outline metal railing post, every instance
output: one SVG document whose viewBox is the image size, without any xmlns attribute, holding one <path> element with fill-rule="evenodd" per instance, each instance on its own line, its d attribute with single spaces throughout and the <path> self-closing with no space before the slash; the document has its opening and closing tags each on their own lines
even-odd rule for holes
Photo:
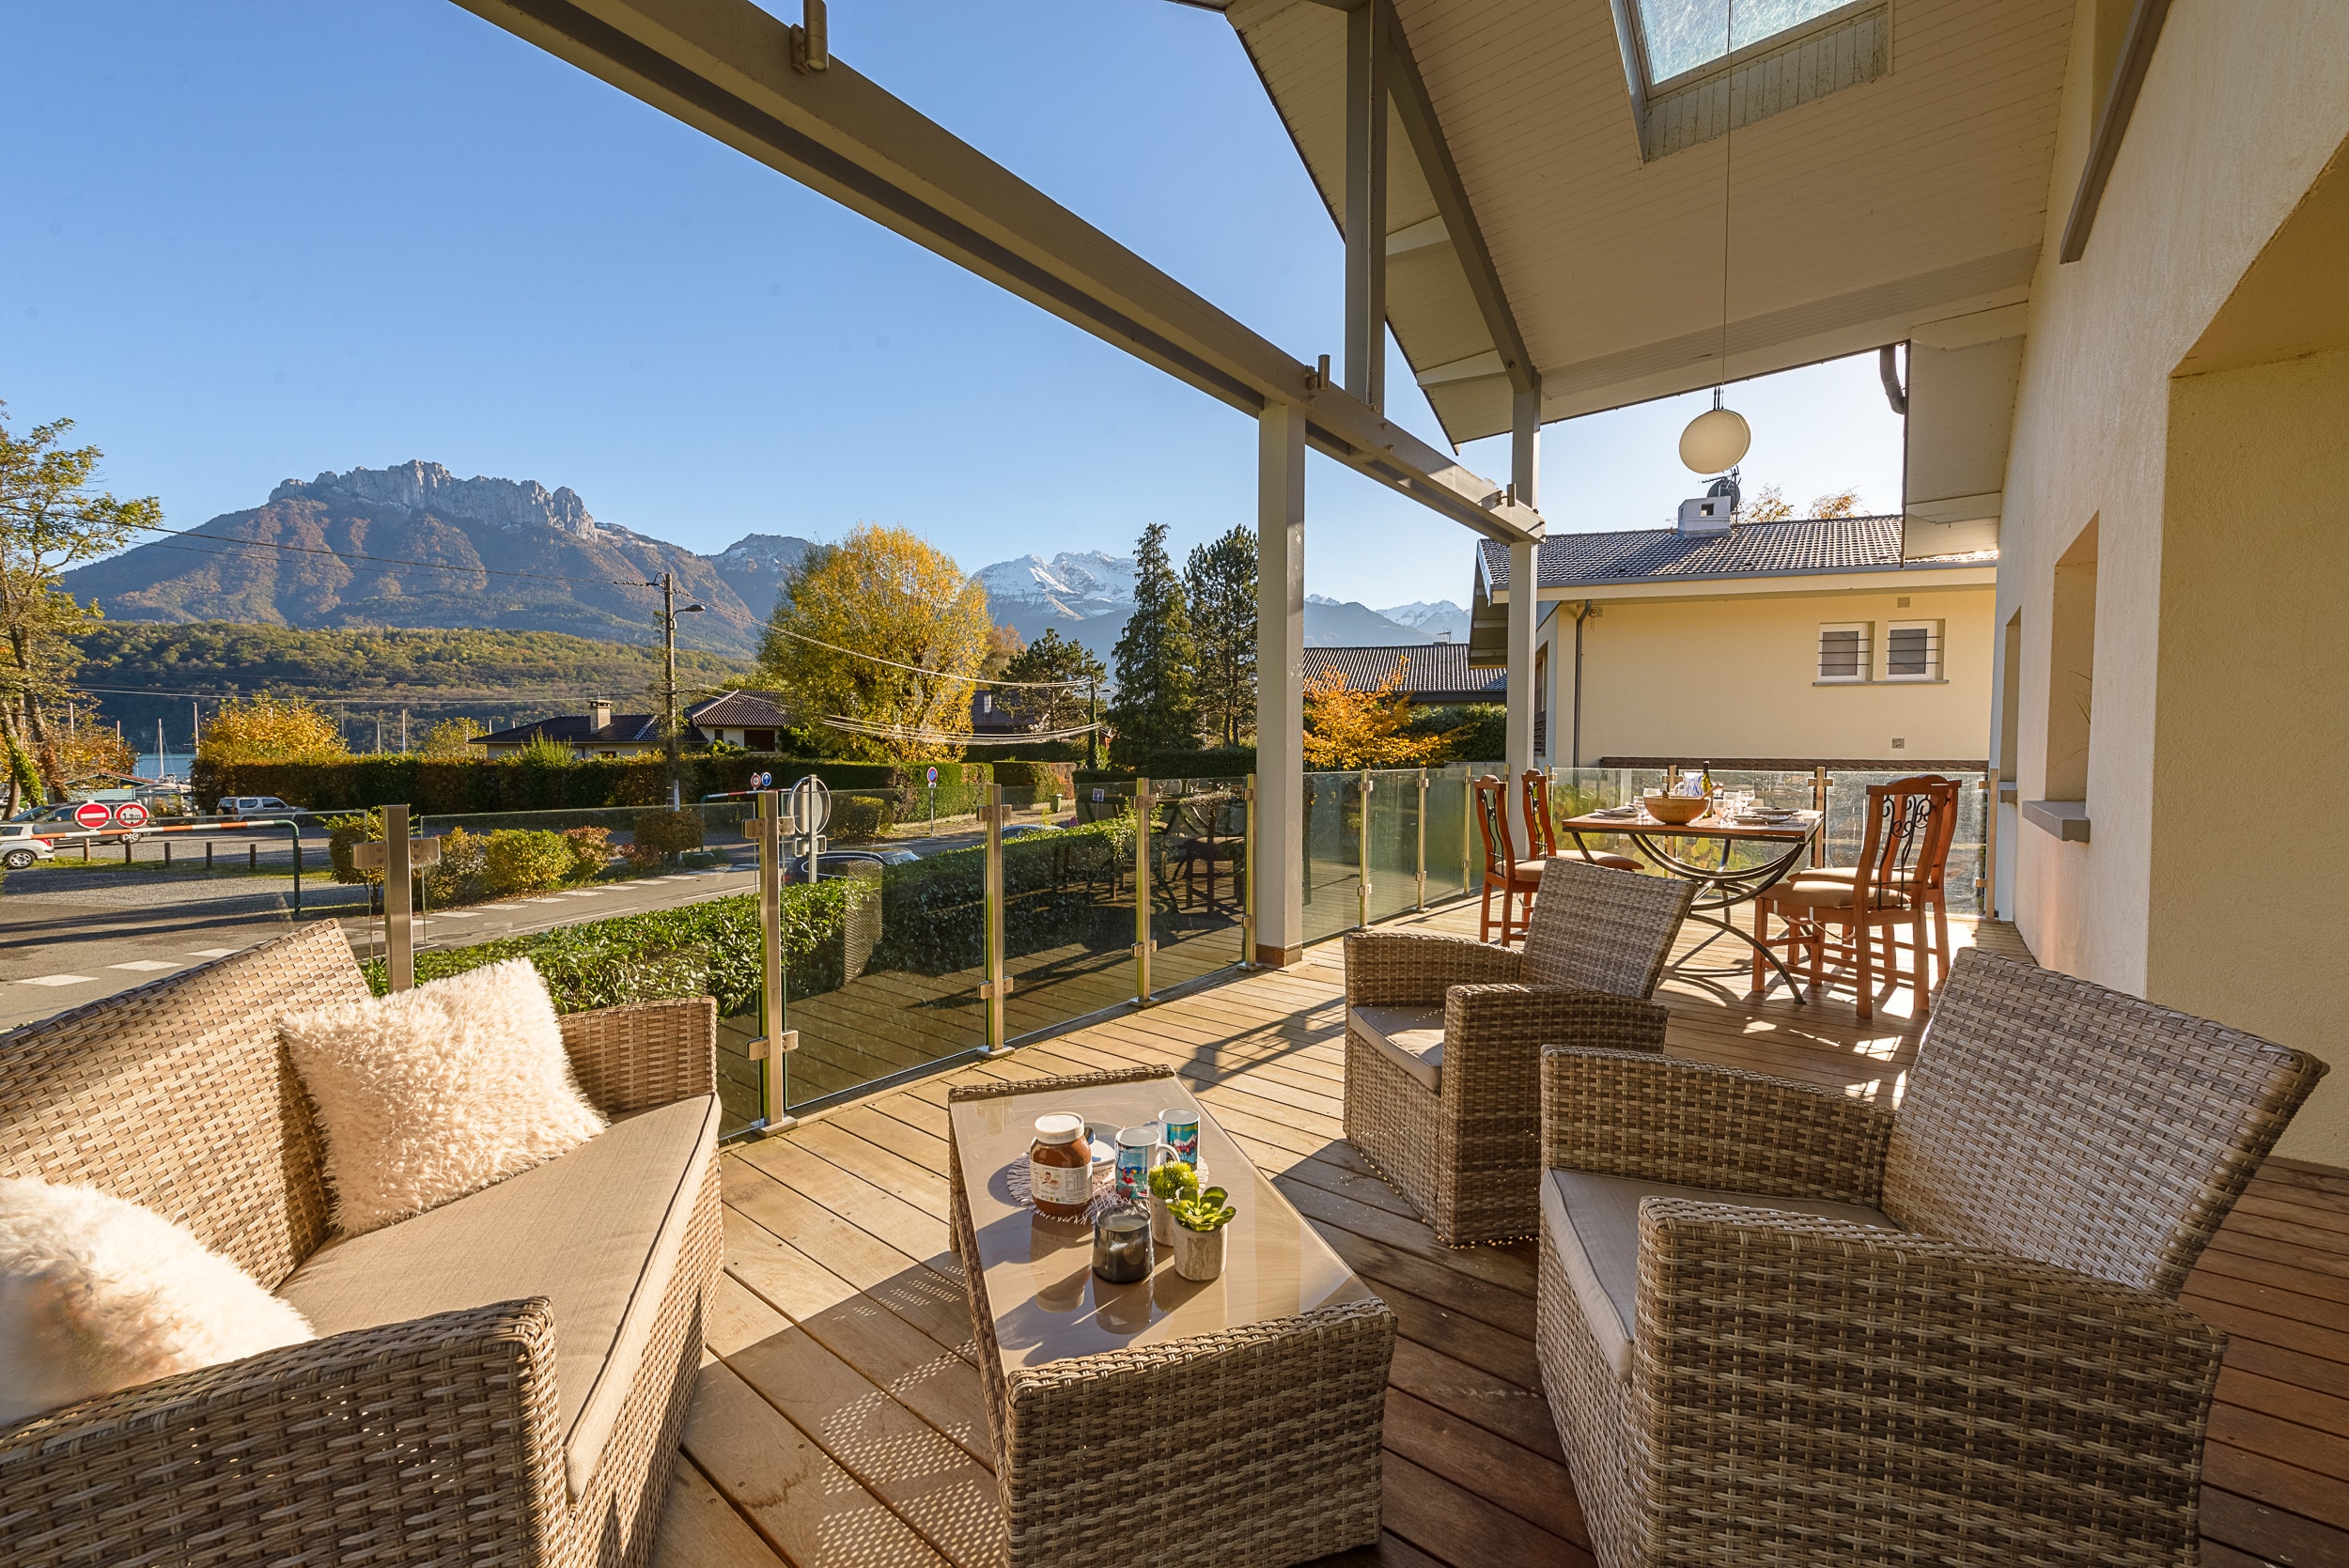
<svg viewBox="0 0 2349 1568">
<path fill-rule="evenodd" d="M 411 862 L 410 807 L 403 803 L 383 806 L 383 905 L 386 939 L 386 963 L 390 990 L 396 993 L 413 988 L 412 891 Z"/>
<path fill-rule="evenodd" d="M 1814 865 L 1824 863 L 1828 825 L 1828 795 L 1831 783 L 1824 767 L 1815 767 L 1812 775 L 1813 810 L 1819 814 L 1819 819 L 1810 845 L 1810 861 Z"/>
<path fill-rule="evenodd" d="M 1476 827 L 1473 819 L 1474 778 L 1464 770 L 1463 783 L 1461 830 L 1461 888 L 1464 895 L 1476 887 L 1472 860 Z"/>
<path fill-rule="evenodd" d="M 787 1029 L 787 984 L 783 934 L 783 840 L 780 792 L 771 789 L 756 791 L 753 831 L 758 853 L 758 900 L 761 952 L 760 1035 L 757 1041 L 762 1126 L 776 1132 L 797 1124 L 787 1113 L 787 1053 L 796 1044 L 796 1034 Z"/>
<path fill-rule="evenodd" d="M 1358 834 L 1358 928 L 1368 926 L 1371 896 L 1370 831 L 1371 800 L 1374 783 L 1369 769 L 1363 768 L 1361 774 L 1359 790 Z"/>
<path fill-rule="evenodd" d="M 1415 910 L 1424 911 L 1426 904 L 1426 807 L 1429 784 L 1427 768 L 1423 766 L 1418 770 L 1416 829 L 1416 876 Z"/>
<path fill-rule="evenodd" d="M 1244 877 L 1242 914 L 1241 965 L 1248 968 L 1256 968 L 1257 892 L 1256 860 L 1257 850 L 1257 776 L 1251 772 L 1246 778 L 1244 796 L 1244 842 L 1241 872 Z"/>
<path fill-rule="evenodd" d="M 1004 879 L 1003 832 L 1004 812 L 1003 785 L 989 784 L 982 809 L 985 846 L 983 888 L 984 972 L 982 994 L 985 1003 L 985 1055 L 993 1056 L 1006 1052 L 1004 1004 L 1010 986 L 1004 965 Z"/>
<path fill-rule="evenodd" d="M 1136 936 L 1133 951 L 1136 961 L 1136 1006 L 1148 1006 L 1152 1000 L 1151 958 L 1155 946 L 1152 937 L 1152 906 L 1150 881 L 1150 829 L 1153 800 L 1150 780 L 1138 777 L 1135 787 L 1136 861 L 1135 872 Z"/>
<path fill-rule="evenodd" d="M 1989 919 L 1997 919 L 1996 886 L 1997 870 L 1996 863 L 1999 804 L 1992 775 L 1986 773 L 1981 782 L 1984 831 L 1982 853 L 1982 869 L 1977 880 L 1978 917 Z"/>
</svg>

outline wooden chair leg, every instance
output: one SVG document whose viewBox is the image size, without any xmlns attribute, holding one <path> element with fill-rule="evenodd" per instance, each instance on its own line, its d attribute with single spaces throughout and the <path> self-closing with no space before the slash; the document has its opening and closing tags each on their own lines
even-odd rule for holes
<svg viewBox="0 0 2349 1568">
<path fill-rule="evenodd" d="M 1851 930 L 1855 939 L 1852 944 L 1857 953 L 1858 981 L 1857 1016 L 1863 1022 L 1872 1020 L 1874 996 L 1874 932 L 1863 918 L 1855 913 L 1855 924 Z"/>
<path fill-rule="evenodd" d="M 1480 941 L 1487 942 L 1491 940 L 1491 903 L 1492 882 L 1488 876 L 1482 884 L 1480 907 Z"/>
<path fill-rule="evenodd" d="M 1936 983 L 1936 989 L 1948 979 L 1952 966 L 1952 955 L 1945 899 L 1937 896 L 1933 903 L 1933 917 L 1936 929 L 1936 944 L 1938 960 L 1938 977 Z"/>
<path fill-rule="evenodd" d="M 1754 903 L 1754 923 L 1755 947 L 1751 963 L 1751 987 L 1750 995 L 1758 999 L 1765 994 L 1766 987 L 1765 954 L 1768 946 L 1768 907 L 1765 900 L 1757 899 Z"/>
<path fill-rule="evenodd" d="M 1803 928 L 1809 950 L 1809 975 L 1811 999 L 1816 1001 L 1823 996 L 1824 923 L 1815 908 L 1811 912 Z"/>
</svg>

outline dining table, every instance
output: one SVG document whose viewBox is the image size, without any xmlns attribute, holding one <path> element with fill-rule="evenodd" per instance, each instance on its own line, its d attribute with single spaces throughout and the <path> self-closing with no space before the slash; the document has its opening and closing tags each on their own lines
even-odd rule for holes
<svg viewBox="0 0 2349 1568">
<path fill-rule="evenodd" d="M 1778 954 L 1729 919 L 1726 912 L 1785 878 L 1815 846 L 1825 817 L 1817 809 L 1720 817 L 1712 811 L 1687 823 L 1662 822 L 1636 804 L 1593 811 L 1558 822 L 1558 828 L 1586 858 L 1592 851 L 1585 836 L 1614 835 L 1626 839 L 1634 851 L 1664 874 L 1701 884 L 1688 919 L 1717 928 L 1716 934 L 1675 960 L 1673 967 L 1690 974 L 1747 973 L 1750 966 L 1706 970 L 1686 969 L 1686 963 L 1724 933 L 1737 938 L 1768 961 L 1798 1002 L 1803 1001 L 1802 991 Z M 1770 852 L 1751 864 L 1734 864 L 1735 846 L 1743 843 L 1763 846 Z M 1718 846 L 1716 863 L 1706 864 L 1674 840 Z"/>
</svg>

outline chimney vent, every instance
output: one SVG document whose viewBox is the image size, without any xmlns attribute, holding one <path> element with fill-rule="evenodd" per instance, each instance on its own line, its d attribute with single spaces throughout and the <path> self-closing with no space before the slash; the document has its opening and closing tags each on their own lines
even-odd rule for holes
<svg viewBox="0 0 2349 1568">
<path fill-rule="evenodd" d="M 597 731 L 606 729 L 612 724 L 614 716 L 614 703 L 608 699 L 593 699 L 590 705 L 591 729 Z"/>
</svg>

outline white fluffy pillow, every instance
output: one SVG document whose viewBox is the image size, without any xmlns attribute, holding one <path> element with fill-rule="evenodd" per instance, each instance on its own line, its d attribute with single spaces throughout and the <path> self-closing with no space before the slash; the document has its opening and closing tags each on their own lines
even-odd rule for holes
<svg viewBox="0 0 2349 1568">
<path fill-rule="evenodd" d="M 363 1234 L 472 1193 L 558 1157 L 603 1131 L 608 1123 L 583 1096 L 571 1074 L 552 1001 L 530 961 L 519 957 L 381 998 L 323 1007 L 280 1018 L 281 1034 L 319 1116 L 338 1226 L 347 1236 Z"/>
<path fill-rule="evenodd" d="M 233 1262 L 207 1249 L 187 1230 L 141 1206 L 83 1187 L 57 1187 L 31 1178 L 0 1178 L 0 1426 L 114 1390 L 314 1338 L 311 1327 L 297 1309 L 272 1296 Z"/>
</svg>

